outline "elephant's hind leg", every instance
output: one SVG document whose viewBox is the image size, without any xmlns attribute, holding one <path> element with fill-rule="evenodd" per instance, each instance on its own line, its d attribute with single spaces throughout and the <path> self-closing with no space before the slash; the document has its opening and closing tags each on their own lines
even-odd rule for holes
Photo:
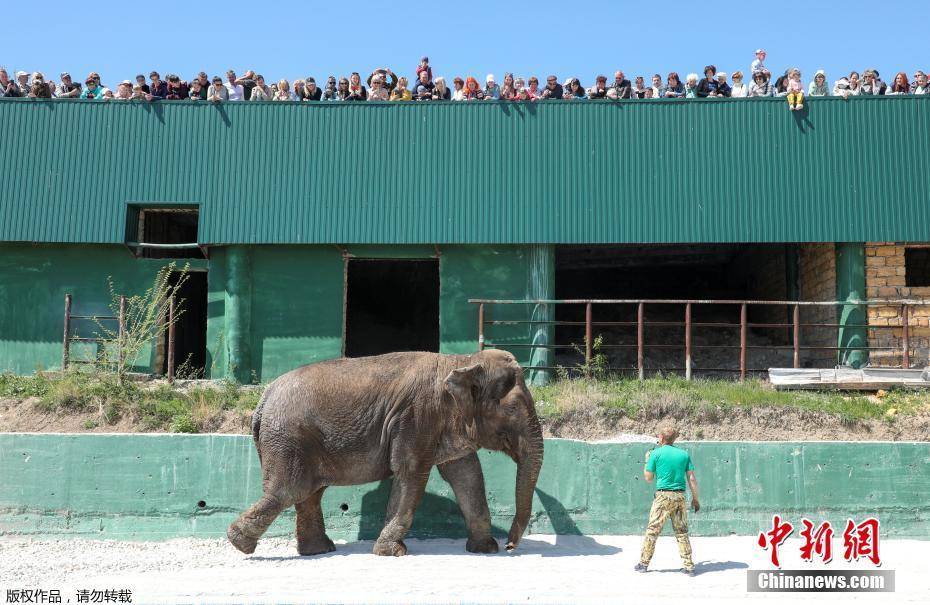
<svg viewBox="0 0 930 605">
<path fill-rule="evenodd" d="M 293 502 L 288 499 L 280 497 L 273 494 L 265 493 L 259 501 L 252 506 L 230 525 L 227 532 L 228 539 L 237 549 L 246 554 L 250 554 L 254 552 L 259 539 L 279 514 Z"/>
<path fill-rule="evenodd" d="M 318 490 L 305 500 L 296 503 L 295 507 L 297 514 L 296 526 L 297 548 L 300 555 L 314 555 L 335 551 L 335 546 L 331 539 L 326 535 L 321 505 L 321 500 L 325 487 Z"/>
</svg>

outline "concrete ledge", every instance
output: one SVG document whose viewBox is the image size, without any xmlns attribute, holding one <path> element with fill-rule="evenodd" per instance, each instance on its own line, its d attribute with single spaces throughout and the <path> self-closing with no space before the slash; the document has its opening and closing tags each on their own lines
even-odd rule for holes
<svg viewBox="0 0 930 605">
<path fill-rule="evenodd" d="M 260 468 L 251 437 L 238 435 L 96 434 L 11 434 L 0 434 L 0 534 L 158 540 L 185 536 L 222 537 L 228 524 L 261 494 Z M 930 492 L 930 443 L 852 442 L 698 442 L 681 444 L 693 457 L 702 492 L 702 511 L 690 517 L 693 535 L 756 534 L 777 512 L 797 523 L 802 516 L 843 526 L 847 517 L 859 520 L 876 514 L 881 520 L 883 535 L 919 538 L 930 536 L 930 510 L 926 506 L 926 494 Z M 567 440 L 548 440 L 529 533 L 640 534 L 643 530 L 653 490 L 641 479 L 642 460 L 651 443 L 592 444 Z M 389 490 L 389 481 L 359 486 L 329 488 L 323 500 L 326 522 L 331 538 L 370 539 L 380 530 Z M 434 471 L 411 533 L 417 537 L 463 537 L 465 527 L 450 487 Z M 501 454 L 483 451 L 481 455 L 495 531 L 504 536 L 513 518 L 515 465 Z M 273 523 L 268 535 L 292 535 L 294 519 L 292 510 Z"/>
</svg>

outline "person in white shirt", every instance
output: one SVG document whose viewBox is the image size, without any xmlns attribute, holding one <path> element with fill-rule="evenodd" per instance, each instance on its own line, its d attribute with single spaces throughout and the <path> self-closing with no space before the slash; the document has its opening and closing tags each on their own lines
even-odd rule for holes
<svg viewBox="0 0 930 605">
<path fill-rule="evenodd" d="M 743 74 L 741 71 L 737 71 L 732 74 L 731 98 L 743 98 L 748 97 L 749 91 L 749 87 L 743 81 Z"/>
<path fill-rule="evenodd" d="M 242 86 L 236 83 L 237 78 L 235 72 L 230 69 L 227 73 L 227 83 L 225 83 L 225 87 L 227 90 L 227 97 L 228 101 L 243 101 L 244 95 Z"/>
<path fill-rule="evenodd" d="M 756 58 L 751 64 L 751 73 L 754 74 L 760 72 L 765 71 L 764 61 L 767 55 L 766 51 L 760 48 L 755 51 Z"/>
</svg>

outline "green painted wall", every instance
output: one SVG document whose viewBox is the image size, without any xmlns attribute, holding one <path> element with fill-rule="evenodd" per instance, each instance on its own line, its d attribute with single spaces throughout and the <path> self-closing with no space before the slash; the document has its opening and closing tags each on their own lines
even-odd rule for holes
<svg viewBox="0 0 930 605">
<path fill-rule="evenodd" d="M 61 534 L 108 538 L 163 539 L 181 536 L 221 537 L 230 522 L 260 495 L 260 468 L 251 438 L 242 435 L 96 435 L 2 434 L 0 446 L 0 533 Z M 930 443 L 745 443 L 703 442 L 681 444 L 692 453 L 702 493 L 702 511 L 690 518 L 694 535 L 755 534 L 777 512 L 797 523 L 803 514 L 813 520 L 826 519 L 841 527 L 847 517 L 859 520 L 877 514 L 884 536 L 930 538 L 930 512 L 925 501 L 930 488 Z M 539 482 L 530 533 L 640 534 L 643 530 L 653 491 L 641 477 L 643 455 L 652 443 L 593 444 L 564 440 L 547 440 L 544 465 Z M 328 489 L 324 498 L 324 512 L 331 537 L 351 539 L 373 537 L 381 527 L 389 482 Z M 463 536 L 463 523 L 449 486 L 434 472 L 413 526 L 413 534 L 420 537 Z M 502 455 L 481 451 L 493 524 L 501 535 L 512 520 L 515 465 Z M 292 510 L 272 525 L 269 535 L 287 535 L 293 532 Z"/>
<path fill-rule="evenodd" d="M 80 245 L 0 244 L 0 365 L 0 370 L 26 374 L 41 369 L 55 369 L 61 367 L 64 305 L 65 293 L 71 293 L 73 297 L 72 313 L 76 315 L 112 315 L 108 278 L 112 278 L 115 292 L 129 296 L 140 294 L 150 287 L 159 269 L 171 261 L 151 259 L 137 259 L 122 245 Z M 73 334 L 93 338 L 100 330 L 91 320 L 74 320 Z M 93 359 L 96 345 L 75 343 L 72 347 L 72 359 Z M 141 352 L 136 369 L 148 372 L 152 362 L 152 350 L 147 348 Z M 205 268 L 205 261 L 191 261 L 192 268 Z M 179 260 L 177 264 L 180 268 L 187 261 Z"/>
<path fill-rule="evenodd" d="M 209 261 L 195 261 L 191 265 L 208 269 L 207 374 L 213 378 L 235 378 L 242 382 L 267 382 L 298 366 L 342 355 L 345 258 L 337 246 L 268 246 L 211 247 Z M 75 314 L 107 313 L 107 277 L 112 276 L 117 290 L 131 295 L 144 292 L 165 260 L 135 259 L 124 247 L 115 245 L 56 245 L 0 244 L 0 302 L 6 311 L 0 314 L 0 370 L 24 373 L 60 367 L 64 294 L 73 293 Z M 541 272 L 529 246 L 449 246 L 440 248 L 440 348 L 443 353 L 471 353 L 477 350 L 477 307 L 466 302 L 470 297 L 528 298 Z M 358 258 L 419 258 L 436 256 L 436 246 L 350 246 L 345 251 Z M 530 327 L 526 324 L 495 326 L 492 333 L 498 342 L 531 342 Z M 527 319 L 530 309 L 515 306 L 488 314 L 488 319 Z M 137 370 L 150 371 L 152 352 L 146 349 Z M 529 362 L 531 349 L 516 349 L 521 361 Z M 74 359 L 82 350 L 76 347 Z"/>
<path fill-rule="evenodd" d="M 783 99 L 708 99 L 565 103 L 557 101 L 533 103 L 110 103 L 8 99 L 0 100 L 0 123 L 6 136 L 0 156 L 0 241 L 124 242 L 126 203 L 193 203 L 201 206 L 200 242 L 213 244 L 260 243 L 321 244 L 455 244 L 930 241 L 930 181 L 905 178 L 930 166 L 930 98 L 925 96 L 813 98 L 802 112 L 788 112 Z M 726 166 L 726 185 L 709 194 L 697 184 L 704 175 L 719 175 Z M 36 132 L 70 133 L 54 145 L 34 145 Z M 102 133 L 122 143 L 87 152 L 86 143 Z M 878 135 L 863 145 L 861 129 L 866 123 Z M 276 145 L 254 145 L 255 131 Z"/>
</svg>

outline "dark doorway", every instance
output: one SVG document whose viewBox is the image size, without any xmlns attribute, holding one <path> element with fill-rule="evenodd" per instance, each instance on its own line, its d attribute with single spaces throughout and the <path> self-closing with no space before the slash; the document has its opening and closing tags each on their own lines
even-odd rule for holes
<svg viewBox="0 0 930 605">
<path fill-rule="evenodd" d="M 207 302 L 207 273 L 203 271 L 190 271 L 185 274 L 178 272 L 172 272 L 169 277 L 169 283 L 175 287 L 183 275 L 186 277 L 178 290 L 176 308 L 180 312 L 175 325 L 175 365 L 176 375 L 181 378 L 203 378 L 206 360 Z M 166 331 L 162 359 L 162 374 L 167 374 L 168 354 L 168 335 Z"/>
<path fill-rule="evenodd" d="M 349 259 L 347 268 L 345 356 L 358 357 L 398 351 L 439 351 L 439 259 Z"/>
</svg>

